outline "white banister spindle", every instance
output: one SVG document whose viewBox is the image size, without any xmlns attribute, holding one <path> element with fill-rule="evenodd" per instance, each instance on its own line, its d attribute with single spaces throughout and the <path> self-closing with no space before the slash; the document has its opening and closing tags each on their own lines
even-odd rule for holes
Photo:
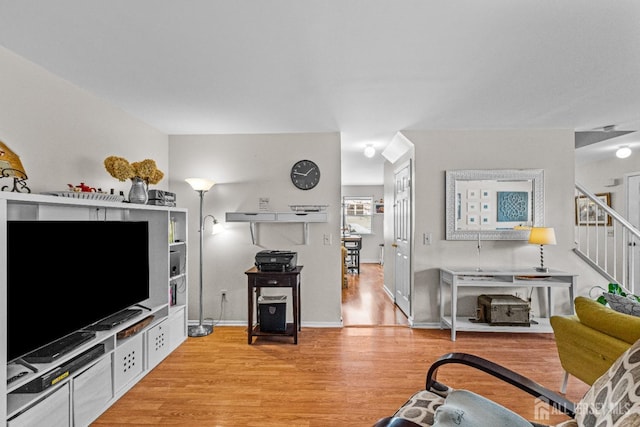
<svg viewBox="0 0 640 427">
<path fill-rule="evenodd" d="M 619 283 L 628 293 L 634 293 L 635 289 L 634 280 L 632 255 L 636 249 L 635 242 L 640 240 L 640 231 L 594 194 L 578 183 L 576 183 L 576 198 L 587 198 L 589 203 L 593 203 L 595 208 L 595 219 L 588 216 L 584 222 L 580 216 L 580 212 L 576 212 L 575 241 L 576 246 L 573 251 L 578 255 L 609 281 Z M 598 218 L 605 218 L 604 223 L 598 222 Z M 611 225 L 607 224 L 610 217 Z"/>
</svg>

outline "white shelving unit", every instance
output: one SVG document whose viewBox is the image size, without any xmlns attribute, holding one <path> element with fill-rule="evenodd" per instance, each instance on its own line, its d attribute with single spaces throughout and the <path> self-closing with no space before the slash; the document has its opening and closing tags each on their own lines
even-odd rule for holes
<svg viewBox="0 0 640 427">
<path fill-rule="evenodd" d="M 188 306 L 188 282 L 187 231 L 188 215 L 186 209 L 168 208 L 169 234 L 168 240 L 169 244 L 169 277 L 168 281 L 169 291 L 169 311 L 170 347 L 172 351 L 187 338 L 188 322 L 187 308 Z M 179 267 L 177 272 L 171 271 L 172 264 L 171 257 L 172 252 L 177 254 L 179 263 Z"/>
<path fill-rule="evenodd" d="M 577 275 L 557 270 L 541 273 L 532 268 L 512 269 L 484 269 L 479 271 L 471 267 L 440 268 L 440 283 L 439 296 L 440 320 L 443 327 L 451 329 L 451 340 L 455 341 L 457 331 L 529 333 L 552 332 L 549 319 L 553 312 L 552 289 L 556 288 L 565 289 L 569 292 L 570 301 L 574 300 L 574 291 L 577 281 Z M 539 317 L 535 319 L 536 323 L 529 326 L 499 326 L 473 322 L 469 320 L 471 316 L 459 316 L 457 312 L 458 293 L 460 288 L 478 288 L 479 293 L 488 293 L 487 288 L 493 292 L 497 290 L 503 292 L 520 288 L 543 288 L 547 289 L 546 312 L 546 317 Z M 445 311 L 449 303 L 449 314 Z"/>
<path fill-rule="evenodd" d="M 92 220 L 97 218 L 116 221 L 149 221 L 150 299 L 144 302 L 150 310 L 108 331 L 98 331 L 95 338 L 54 362 L 34 365 L 39 369 L 7 384 L 7 279 L 6 262 L 0 262 L 0 363 L 4 366 L 0 370 L 0 416 L 9 427 L 34 426 L 87 426 L 130 389 L 187 338 L 188 304 L 187 284 L 186 243 L 188 214 L 186 209 L 31 194 L 0 192 L 0 259 L 7 260 L 6 224 L 7 220 Z M 38 393 L 17 393 L 20 387 L 53 371 L 71 359 L 100 344 L 104 345 L 105 353 L 76 371 L 60 377 L 60 381 Z M 153 321 L 139 332 L 126 338 L 117 339 L 117 333 L 141 321 L 149 315 L 154 315 Z M 180 273 L 170 276 L 170 251 L 178 252 L 182 260 Z M 175 218 L 174 242 L 169 242 L 170 218 Z M 173 301 L 170 292 L 172 282 L 177 284 Z M 73 315 L 73 309 L 62 306 L 66 316 Z M 63 285 L 64 275 L 52 274 L 52 281 L 58 276 Z"/>
<path fill-rule="evenodd" d="M 250 226 L 251 237 L 253 245 L 257 245 L 257 235 L 256 224 L 261 223 L 303 223 L 303 244 L 308 244 L 309 240 L 309 223 L 318 223 L 327 222 L 327 212 L 226 212 L 226 222 L 248 222 Z"/>
</svg>

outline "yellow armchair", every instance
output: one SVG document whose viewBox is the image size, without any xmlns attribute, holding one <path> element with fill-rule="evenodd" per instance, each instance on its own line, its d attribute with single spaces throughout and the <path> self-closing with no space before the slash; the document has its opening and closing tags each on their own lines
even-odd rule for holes
<svg viewBox="0 0 640 427">
<path fill-rule="evenodd" d="M 565 371 L 561 392 L 565 393 L 569 374 L 590 385 L 598 378 L 635 342 L 640 338 L 640 317 L 630 315 L 618 312 L 589 298 L 580 296 L 575 299 L 575 315 L 567 316 L 552 316 L 550 320 L 555 336 L 558 353 L 562 367 Z"/>
</svg>

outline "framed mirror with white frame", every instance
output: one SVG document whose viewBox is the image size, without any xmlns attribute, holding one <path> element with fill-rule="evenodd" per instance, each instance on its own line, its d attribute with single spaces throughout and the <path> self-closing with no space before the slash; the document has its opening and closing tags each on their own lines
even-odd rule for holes
<svg viewBox="0 0 640 427">
<path fill-rule="evenodd" d="M 530 226 L 544 226 L 544 171 L 540 169 L 480 169 L 476 170 L 446 170 L 446 240 L 528 240 Z"/>
</svg>

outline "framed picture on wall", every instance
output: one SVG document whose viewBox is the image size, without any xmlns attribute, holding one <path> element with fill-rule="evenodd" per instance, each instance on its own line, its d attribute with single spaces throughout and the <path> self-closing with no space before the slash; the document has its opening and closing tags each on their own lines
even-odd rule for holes
<svg viewBox="0 0 640 427">
<path fill-rule="evenodd" d="M 588 198 L 583 196 L 575 196 L 575 219 L 576 225 L 583 226 L 591 226 L 595 225 L 602 226 L 612 226 L 612 218 L 601 208 L 594 202 Z M 599 193 L 595 196 L 608 206 L 611 207 L 611 193 Z"/>
</svg>

